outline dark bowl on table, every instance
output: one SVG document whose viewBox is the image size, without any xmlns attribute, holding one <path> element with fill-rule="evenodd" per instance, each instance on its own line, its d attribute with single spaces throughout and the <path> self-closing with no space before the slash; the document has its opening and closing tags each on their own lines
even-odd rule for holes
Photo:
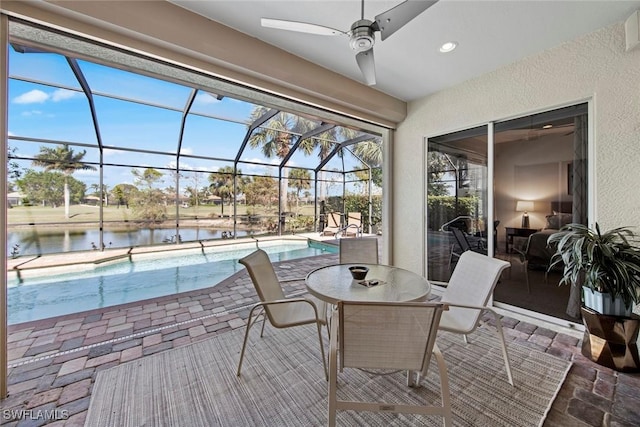
<svg viewBox="0 0 640 427">
<path fill-rule="evenodd" d="M 364 280 L 369 270 L 369 268 L 364 266 L 351 266 L 353 267 L 349 267 L 349 269 L 354 280 Z"/>
</svg>

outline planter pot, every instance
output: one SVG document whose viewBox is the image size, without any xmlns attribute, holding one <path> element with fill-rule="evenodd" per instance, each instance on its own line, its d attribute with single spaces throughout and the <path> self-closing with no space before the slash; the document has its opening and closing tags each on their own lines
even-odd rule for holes
<svg viewBox="0 0 640 427">
<path fill-rule="evenodd" d="M 610 295 L 611 294 L 598 292 L 586 287 L 582 287 L 584 306 L 598 313 L 605 315 L 627 317 L 631 316 L 633 307 L 625 307 L 624 301 L 620 298 L 612 299 Z"/>
<path fill-rule="evenodd" d="M 582 306 L 581 311 L 585 329 L 582 346 L 582 355 L 599 364 L 621 372 L 640 372 L 640 356 L 638 352 L 638 337 L 640 329 L 640 317 L 635 315 L 628 317 L 610 316 L 599 314 Z"/>
</svg>

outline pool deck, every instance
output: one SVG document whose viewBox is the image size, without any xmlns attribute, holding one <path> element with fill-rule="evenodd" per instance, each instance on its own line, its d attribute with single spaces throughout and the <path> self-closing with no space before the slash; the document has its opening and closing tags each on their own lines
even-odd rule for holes
<svg viewBox="0 0 640 427">
<path fill-rule="evenodd" d="M 209 338 L 218 334 L 244 327 L 250 306 L 259 300 L 245 270 L 235 274 L 214 287 L 102 309 L 9 326 L 9 395 L 2 403 L 2 410 L 14 410 L 13 414 L 23 414 L 25 419 L 10 419 L 3 414 L 2 426 L 32 426 L 45 424 L 44 420 L 32 420 L 27 417 L 39 410 L 56 411 L 69 417 L 49 423 L 56 426 L 83 426 L 85 420 L 96 375 L 101 370 L 164 351 Z M 580 350 L 581 341 L 578 337 L 508 317 L 503 317 L 507 339 L 574 362 L 545 422 L 544 426 L 640 426 L 640 375 L 619 373 L 596 364 L 582 356 Z M 305 294 L 304 277 L 313 269 L 339 262 L 337 253 L 275 263 L 276 272 L 288 296 Z"/>
<path fill-rule="evenodd" d="M 228 239 L 182 243 L 171 243 L 160 245 L 125 248 L 107 249 L 103 251 L 85 251 L 69 253 L 62 253 L 25 256 L 7 259 L 7 270 L 9 274 L 26 274 L 30 271 L 44 268 L 48 269 L 52 267 L 63 268 L 67 270 L 75 268 L 81 269 L 83 265 L 97 265 L 111 261 L 129 258 L 131 256 L 154 253 L 207 249 L 235 245 L 252 244 L 263 242 L 280 241 L 284 240 L 293 241 L 306 241 L 310 239 L 330 243 L 336 243 L 335 238 L 322 238 L 316 233 L 282 236 L 261 236 L 257 238 L 248 238 Z"/>
</svg>

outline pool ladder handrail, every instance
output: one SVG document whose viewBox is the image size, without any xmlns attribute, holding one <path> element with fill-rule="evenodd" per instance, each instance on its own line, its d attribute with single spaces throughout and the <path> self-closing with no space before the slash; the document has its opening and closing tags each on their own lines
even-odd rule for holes
<svg viewBox="0 0 640 427">
<path fill-rule="evenodd" d="M 465 215 L 463 215 L 457 217 L 452 220 L 447 222 L 440 227 L 439 231 L 450 231 L 449 229 L 449 225 L 461 219 L 469 219 L 473 220 L 473 217 Z"/>
</svg>

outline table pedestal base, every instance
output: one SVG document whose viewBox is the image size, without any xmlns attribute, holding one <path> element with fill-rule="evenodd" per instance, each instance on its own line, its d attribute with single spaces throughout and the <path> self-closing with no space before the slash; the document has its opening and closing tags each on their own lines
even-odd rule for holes
<svg viewBox="0 0 640 427">
<path fill-rule="evenodd" d="M 640 372 L 640 360 L 637 341 L 640 328 L 640 317 L 622 317 L 602 315 L 584 307 L 581 309 L 585 331 L 582 346 L 582 354 L 594 362 L 621 372 Z"/>
</svg>

